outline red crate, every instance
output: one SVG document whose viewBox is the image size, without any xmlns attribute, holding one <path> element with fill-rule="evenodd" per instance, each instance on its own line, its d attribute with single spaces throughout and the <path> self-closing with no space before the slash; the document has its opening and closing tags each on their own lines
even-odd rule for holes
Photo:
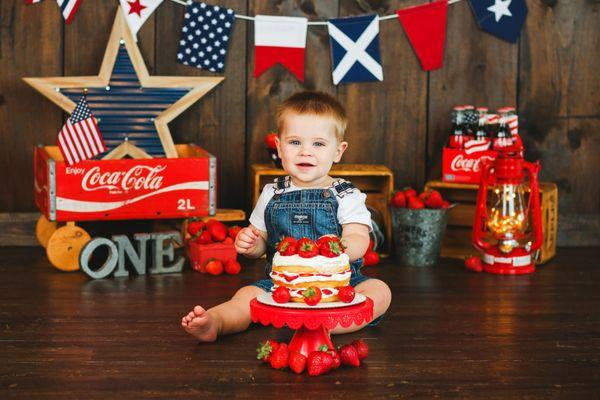
<svg viewBox="0 0 600 400">
<path fill-rule="evenodd" d="M 495 160 L 498 152 L 491 150 L 477 151 L 473 152 L 463 149 L 457 149 L 444 147 L 442 158 L 442 181 L 446 182 L 465 183 L 471 183 L 478 184 L 480 179 L 482 162 Z"/>
<path fill-rule="evenodd" d="M 34 153 L 34 188 L 36 205 L 49 221 L 115 220 L 128 219 L 167 219 L 214 215 L 216 211 L 216 158 L 198 146 L 192 145 L 176 145 L 179 158 L 129 159 L 109 160 L 87 160 L 70 167 L 65 164 L 57 146 L 37 147 Z"/>
<path fill-rule="evenodd" d="M 237 253 L 233 243 L 219 243 L 201 244 L 191 241 L 188 244 L 188 251 L 191 265 L 193 269 L 202 273 L 206 273 L 205 266 L 211 258 L 213 258 L 225 262 L 229 260 L 237 258 Z"/>
</svg>

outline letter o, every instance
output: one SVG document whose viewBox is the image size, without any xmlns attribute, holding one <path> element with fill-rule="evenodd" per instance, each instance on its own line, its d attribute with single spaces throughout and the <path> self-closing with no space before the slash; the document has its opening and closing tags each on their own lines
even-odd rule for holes
<svg viewBox="0 0 600 400">
<path fill-rule="evenodd" d="M 79 261 L 80 267 L 86 274 L 92 278 L 97 279 L 105 278 L 113 272 L 118 262 L 118 250 L 114 242 L 106 238 L 95 238 L 88 242 L 83 248 L 80 254 Z M 108 246 L 109 254 L 107 259 L 101 267 L 95 271 L 90 269 L 88 262 L 91 256 L 96 249 L 103 245 Z"/>
</svg>

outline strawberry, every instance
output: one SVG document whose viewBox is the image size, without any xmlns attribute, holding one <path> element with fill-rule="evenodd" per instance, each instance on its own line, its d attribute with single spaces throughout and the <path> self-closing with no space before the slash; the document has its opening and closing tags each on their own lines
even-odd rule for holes
<svg viewBox="0 0 600 400">
<path fill-rule="evenodd" d="M 212 238 L 210 233 L 208 230 L 204 230 L 196 239 L 196 243 L 201 244 L 208 244 L 212 243 Z"/>
<path fill-rule="evenodd" d="M 374 246 L 374 241 L 375 240 L 371 239 L 370 238 L 368 247 L 367 252 L 370 251 L 372 251 Z"/>
<path fill-rule="evenodd" d="M 213 258 L 211 258 L 207 263 L 205 267 L 206 272 L 210 274 L 215 276 L 220 275 L 223 273 L 224 269 L 223 263 L 220 261 Z"/>
<path fill-rule="evenodd" d="M 416 197 L 417 195 L 417 194 L 416 190 L 410 187 L 408 187 L 404 189 L 404 193 L 407 199 L 407 200 L 411 197 Z"/>
<path fill-rule="evenodd" d="M 309 354 L 307 361 L 308 372 L 309 376 L 316 376 L 321 375 L 330 371 L 333 366 L 334 361 L 332 355 L 325 351 L 319 350 L 318 351 L 314 351 Z M 324 345 L 319 348 L 327 350 L 326 349 L 326 345 Z"/>
<path fill-rule="evenodd" d="M 225 262 L 224 269 L 226 273 L 232 275 L 239 274 L 241 270 L 241 266 L 239 262 L 238 261 L 234 259 L 230 259 Z"/>
<path fill-rule="evenodd" d="M 295 351 L 290 351 L 288 361 L 290 369 L 294 372 L 298 374 L 302 373 L 306 367 L 307 361 L 307 357 L 299 352 Z"/>
<path fill-rule="evenodd" d="M 429 208 L 442 208 L 443 202 L 444 201 L 441 195 L 438 191 L 434 190 L 429 190 L 426 197 L 424 201 L 425 205 Z"/>
<path fill-rule="evenodd" d="M 199 221 L 191 221 L 189 222 L 187 227 L 187 231 L 191 236 L 195 236 L 196 234 L 204 229 L 205 225 L 206 224 L 202 221 L 197 220 Z"/>
<path fill-rule="evenodd" d="M 356 349 L 358 356 L 359 360 L 361 360 L 365 359 L 368 355 L 368 345 L 361 339 L 359 339 L 354 341 L 350 344 Z"/>
<path fill-rule="evenodd" d="M 311 306 L 313 306 L 319 303 L 320 301 L 322 296 L 321 291 L 318 287 L 312 286 L 301 292 L 305 303 Z"/>
<path fill-rule="evenodd" d="M 481 272 L 483 269 L 480 258 L 479 258 L 475 256 L 471 256 L 465 260 L 465 267 L 470 270 L 476 272 Z"/>
<path fill-rule="evenodd" d="M 259 348 L 256 349 L 257 353 L 257 359 L 262 360 L 266 362 L 270 362 L 270 357 L 273 351 L 274 351 L 279 347 L 279 343 L 273 340 L 267 340 L 267 341 L 260 343 L 259 344 Z"/>
<path fill-rule="evenodd" d="M 442 207 L 440 208 L 447 209 L 450 205 L 451 204 L 447 201 L 443 201 L 442 203 Z"/>
<path fill-rule="evenodd" d="M 403 208 L 406 207 L 406 195 L 404 192 L 400 191 L 396 191 L 393 195 L 390 201 L 390 206 L 395 207 Z"/>
<path fill-rule="evenodd" d="M 377 252 L 373 251 L 367 251 L 363 257 L 363 266 L 373 266 L 378 264 L 379 262 L 379 255 Z"/>
<path fill-rule="evenodd" d="M 314 257 L 319 254 L 319 249 L 315 243 L 311 239 L 307 238 L 302 238 L 297 242 L 298 250 L 298 256 L 305 258 L 310 258 Z"/>
<path fill-rule="evenodd" d="M 279 286 L 273 293 L 273 300 L 278 303 L 287 303 L 290 299 L 290 294 L 289 289 L 283 286 Z"/>
<path fill-rule="evenodd" d="M 422 200 L 420 199 L 415 195 L 416 196 L 409 197 L 408 200 L 408 208 L 411 209 L 423 209 L 425 206 Z"/>
<path fill-rule="evenodd" d="M 227 227 L 222 223 L 218 221 L 215 222 L 211 224 L 207 224 L 207 229 L 210 233 L 212 238 L 215 242 L 220 242 L 224 241 L 227 236 Z"/>
<path fill-rule="evenodd" d="M 277 250 L 280 254 L 281 255 L 286 256 L 290 256 L 296 254 L 297 254 L 297 242 L 295 238 L 289 237 L 283 237 L 277 246 Z"/>
<path fill-rule="evenodd" d="M 357 351 L 352 345 L 348 344 L 340 347 L 339 352 L 342 364 L 345 365 L 357 367 L 360 366 L 360 362 Z"/>
<path fill-rule="evenodd" d="M 229 228 L 228 229 L 228 235 L 231 239 L 235 240 L 242 228 L 239 226 L 236 225 Z"/>
<path fill-rule="evenodd" d="M 341 287 L 338 291 L 338 297 L 341 301 L 345 303 L 349 303 L 354 299 L 355 295 L 355 291 L 353 287 L 349 285 L 347 286 Z"/>
<path fill-rule="evenodd" d="M 336 369 L 340 367 L 341 363 L 341 359 L 339 353 L 334 349 L 330 349 L 327 351 L 332 357 L 333 362 L 332 369 Z"/>
<path fill-rule="evenodd" d="M 264 141 L 268 148 L 272 149 L 276 149 L 276 140 L 278 136 L 277 133 L 270 133 L 265 136 Z"/>
<path fill-rule="evenodd" d="M 270 364 L 272 368 L 279 369 L 285 369 L 288 365 L 289 351 L 287 345 L 284 343 L 280 343 L 276 350 L 271 353 L 270 360 Z"/>
<path fill-rule="evenodd" d="M 321 243 L 318 247 L 319 247 L 319 254 L 329 258 L 333 258 L 338 256 L 344 252 L 343 246 L 340 240 L 336 237 L 326 237 Z"/>
<path fill-rule="evenodd" d="M 226 237 L 222 243 L 229 244 L 233 244 L 235 240 L 230 237 Z"/>
</svg>

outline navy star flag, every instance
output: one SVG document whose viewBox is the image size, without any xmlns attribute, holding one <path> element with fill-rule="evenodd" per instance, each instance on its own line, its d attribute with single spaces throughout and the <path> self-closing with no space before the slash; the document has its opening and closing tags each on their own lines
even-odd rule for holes
<svg viewBox="0 0 600 400">
<path fill-rule="evenodd" d="M 185 65 L 194 66 L 214 72 L 223 72 L 225 60 L 235 15 L 233 10 L 188 0 L 184 17 L 184 24 L 182 28 L 179 50 L 177 56 L 177 61 Z"/>
<path fill-rule="evenodd" d="M 332 58 L 333 80 L 334 84 L 342 83 L 368 81 L 383 81 L 383 74 L 380 57 L 379 38 L 379 20 L 377 15 L 367 15 L 355 17 L 331 19 L 327 22 L 330 38 L 331 54 Z"/>
<path fill-rule="evenodd" d="M 107 150 L 97 124 L 86 102 L 85 96 L 83 96 L 59 133 L 58 138 L 58 146 L 66 163 L 70 166 L 83 160 L 90 159 Z"/>
<path fill-rule="evenodd" d="M 524 0 L 469 0 L 473 12 L 480 28 L 489 33 L 511 43 L 515 43 L 519 37 L 521 29 L 525 21 L 528 11 Z"/>
</svg>

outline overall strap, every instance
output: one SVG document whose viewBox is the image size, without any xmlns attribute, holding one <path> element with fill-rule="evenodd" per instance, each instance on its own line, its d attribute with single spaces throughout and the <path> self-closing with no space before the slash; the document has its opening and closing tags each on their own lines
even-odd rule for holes
<svg viewBox="0 0 600 400">
<path fill-rule="evenodd" d="M 353 192 L 355 188 L 355 186 L 350 182 L 343 179 L 338 179 L 340 180 L 335 181 L 330 188 L 336 196 L 341 198 L 345 196 L 345 195 Z"/>
<path fill-rule="evenodd" d="M 275 194 L 282 194 L 285 190 L 289 188 L 291 184 L 291 177 L 289 176 L 282 176 L 284 177 L 279 177 L 275 179 L 274 180 L 274 187 L 273 187 Z"/>
</svg>

